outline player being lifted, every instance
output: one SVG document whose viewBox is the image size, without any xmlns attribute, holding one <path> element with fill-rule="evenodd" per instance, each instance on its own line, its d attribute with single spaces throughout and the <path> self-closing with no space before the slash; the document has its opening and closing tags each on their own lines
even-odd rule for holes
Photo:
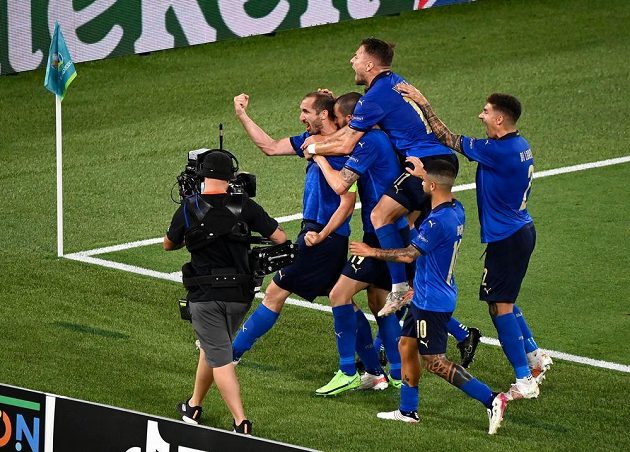
<svg viewBox="0 0 630 452">
<path fill-rule="evenodd" d="M 376 125 L 387 134 L 394 148 L 402 157 L 415 156 L 426 162 L 436 159 L 448 160 L 457 171 L 459 163 L 453 151 L 438 141 L 418 106 L 393 88 L 405 80 L 391 70 L 394 53 L 393 45 L 375 38 L 363 39 L 350 62 L 355 73 L 355 84 L 366 86 L 366 92 L 357 103 L 350 122 L 336 132 L 317 142 L 314 137 L 306 139 L 302 147 L 307 158 L 317 155 L 347 155 L 353 150 L 364 134 Z M 403 171 L 372 211 L 371 218 L 377 237 L 382 248 L 401 248 L 406 246 L 404 236 L 400 234 L 397 221 L 408 212 L 420 211 L 425 217 L 431 207 L 423 193 L 420 180 Z M 404 263 L 388 262 L 392 284 L 392 290 L 383 309 L 379 312 L 380 316 L 387 315 L 399 309 L 410 300 L 404 297 L 409 287 Z M 449 332 L 457 339 L 464 367 L 468 366 L 472 360 L 481 336 L 478 329 L 468 329 L 452 317 L 449 322 Z"/>
</svg>

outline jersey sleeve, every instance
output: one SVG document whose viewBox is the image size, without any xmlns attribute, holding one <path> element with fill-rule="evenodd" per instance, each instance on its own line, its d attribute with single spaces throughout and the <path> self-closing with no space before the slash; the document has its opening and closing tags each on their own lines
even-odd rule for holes
<svg viewBox="0 0 630 452">
<path fill-rule="evenodd" d="M 491 167 L 496 165 L 497 157 L 496 149 L 494 143 L 495 140 L 489 139 L 480 139 L 462 136 L 462 153 L 471 161 L 478 162 Z"/>
<path fill-rule="evenodd" d="M 354 110 L 352 119 L 349 124 L 349 127 L 355 130 L 365 132 L 369 130 L 381 120 L 384 116 L 385 112 L 379 104 L 363 96 L 356 105 Z"/>
<path fill-rule="evenodd" d="M 419 227 L 417 230 L 417 235 L 414 234 L 410 244 L 420 251 L 424 256 L 431 252 L 434 248 L 438 246 L 441 240 L 442 232 L 440 223 L 431 218 L 427 218 Z"/>
<path fill-rule="evenodd" d="M 186 228 L 186 222 L 184 217 L 184 213 L 183 204 L 181 205 L 173 215 L 170 226 L 167 230 L 166 235 L 170 241 L 178 245 L 184 242 L 184 236 Z"/>
<path fill-rule="evenodd" d="M 251 230 L 267 238 L 273 234 L 278 227 L 278 222 L 274 218 L 270 217 L 264 209 L 254 201 L 248 198 L 247 207 L 247 214 L 245 219 Z"/>
<path fill-rule="evenodd" d="M 297 136 L 293 136 L 289 138 L 291 145 L 298 156 L 302 158 L 304 157 L 304 154 L 301 148 L 301 147 L 304 142 L 310 135 L 307 131 L 302 134 Z"/>
</svg>

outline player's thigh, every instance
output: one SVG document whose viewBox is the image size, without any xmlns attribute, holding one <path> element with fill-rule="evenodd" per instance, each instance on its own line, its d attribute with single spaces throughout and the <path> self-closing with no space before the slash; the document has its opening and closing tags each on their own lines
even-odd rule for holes
<svg viewBox="0 0 630 452">
<path fill-rule="evenodd" d="M 349 278 L 349 277 L 342 274 L 337 281 L 331 290 L 329 295 L 330 301 L 332 306 L 339 306 L 351 303 L 353 294 L 354 295 L 369 286 L 367 283 Z"/>
<path fill-rule="evenodd" d="M 397 200 L 386 194 L 381 197 L 371 214 L 370 218 L 375 228 L 378 228 L 386 224 L 393 223 L 399 218 L 407 213 L 408 209 Z"/>
<path fill-rule="evenodd" d="M 368 295 L 368 305 L 373 314 L 377 314 L 383 307 L 385 303 L 389 290 L 373 286 L 369 286 L 367 291 Z"/>
</svg>

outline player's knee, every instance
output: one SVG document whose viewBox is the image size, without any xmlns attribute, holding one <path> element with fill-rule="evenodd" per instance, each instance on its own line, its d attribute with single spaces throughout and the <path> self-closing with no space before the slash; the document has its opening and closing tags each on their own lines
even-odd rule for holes
<svg viewBox="0 0 630 452">
<path fill-rule="evenodd" d="M 263 304 L 269 309 L 278 314 L 282 309 L 287 298 L 286 291 L 280 288 L 274 283 L 272 282 L 267 289 L 263 300 Z"/>
<path fill-rule="evenodd" d="M 385 213 L 385 208 L 384 210 L 379 202 L 372 211 L 370 215 L 371 222 L 375 228 L 379 228 L 383 226 L 389 222 Z"/>
<path fill-rule="evenodd" d="M 337 284 L 331 290 L 329 294 L 329 298 L 332 306 L 339 306 L 351 303 L 351 297 L 352 296 L 348 297 L 345 290 Z"/>
</svg>

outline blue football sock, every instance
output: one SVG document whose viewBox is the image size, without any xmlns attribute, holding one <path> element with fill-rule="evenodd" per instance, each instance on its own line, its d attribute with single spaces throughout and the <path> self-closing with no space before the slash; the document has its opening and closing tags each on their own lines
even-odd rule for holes
<svg viewBox="0 0 630 452">
<path fill-rule="evenodd" d="M 494 395 L 489 387 L 475 378 L 474 378 L 469 381 L 459 388 L 469 396 L 479 401 L 483 404 L 488 408 L 492 409 L 492 402 L 494 398 Z"/>
<path fill-rule="evenodd" d="M 455 338 L 457 342 L 461 342 L 467 338 L 469 334 L 467 327 L 459 322 L 458 320 L 453 317 L 451 317 L 448 322 L 447 327 L 449 333 Z"/>
<path fill-rule="evenodd" d="M 357 327 L 357 319 L 354 312 L 354 308 L 352 304 L 333 307 L 332 309 L 336 339 L 340 360 L 339 369 L 347 375 L 353 375 L 356 373 L 355 358 L 355 354 Z M 370 336 L 370 344 L 372 343 Z"/>
<path fill-rule="evenodd" d="M 378 352 L 379 352 L 383 344 L 382 340 L 380 336 L 380 332 L 378 330 L 377 333 L 374 339 L 373 345 L 375 350 Z"/>
<path fill-rule="evenodd" d="M 360 310 L 355 311 L 356 321 L 356 350 L 366 370 L 371 374 L 376 375 L 382 371 L 379 361 L 377 349 L 374 348 L 372 340 L 372 332 L 369 322 L 362 311 Z"/>
<path fill-rule="evenodd" d="M 523 337 L 514 313 L 509 313 L 494 317 L 494 321 L 498 334 L 498 338 L 505 354 L 512 366 L 515 372 L 517 378 L 525 378 L 531 374 L 529 368 L 524 346 Z"/>
<path fill-rule="evenodd" d="M 387 316 L 385 317 L 378 317 L 376 318 L 379 329 L 379 332 L 382 338 L 387 358 L 390 364 L 390 374 L 392 378 L 399 380 L 401 379 L 401 358 L 398 349 L 398 343 L 401 332 L 401 328 L 397 318 L 394 316 Z"/>
<path fill-rule="evenodd" d="M 514 304 L 513 311 L 520 328 L 521 332 L 523 336 L 525 349 L 526 353 L 533 352 L 539 348 L 535 341 L 531 332 L 519 308 Z"/>
<path fill-rule="evenodd" d="M 379 240 L 381 248 L 386 249 L 395 249 L 404 248 L 404 242 L 395 225 L 391 224 L 387 224 L 374 230 Z M 393 262 L 387 262 L 387 265 L 390 272 L 391 279 L 393 284 L 403 283 L 407 281 L 406 275 L 405 264 Z"/>
<path fill-rule="evenodd" d="M 401 412 L 408 412 L 417 411 L 419 402 L 419 389 L 417 385 L 412 387 L 408 386 L 406 381 L 403 381 L 400 392 L 400 404 L 399 408 Z"/>
<path fill-rule="evenodd" d="M 240 359 L 242 355 L 252 347 L 257 340 L 273 327 L 279 315 L 261 303 L 250 317 L 245 321 L 233 342 L 232 346 L 234 359 Z"/>
</svg>

